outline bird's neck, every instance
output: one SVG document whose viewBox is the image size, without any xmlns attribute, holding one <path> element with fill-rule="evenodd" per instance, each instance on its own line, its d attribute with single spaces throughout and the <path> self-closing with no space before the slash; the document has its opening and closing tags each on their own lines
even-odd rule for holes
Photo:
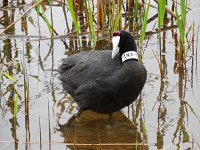
<svg viewBox="0 0 200 150">
<path fill-rule="evenodd" d="M 138 60 L 138 56 L 137 52 L 133 51 L 128 51 L 126 52 L 121 55 L 122 63 L 126 61 L 131 59 Z"/>
</svg>

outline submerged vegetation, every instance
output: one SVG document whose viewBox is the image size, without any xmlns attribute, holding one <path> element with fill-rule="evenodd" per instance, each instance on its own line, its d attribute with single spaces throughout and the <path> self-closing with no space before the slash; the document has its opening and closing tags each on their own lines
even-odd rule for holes
<svg viewBox="0 0 200 150">
<path fill-rule="evenodd" d="M 166 144 L 164 141 L 169 138 L 176 148 L 185 147 L 180 144 L 193 146 L 194 142 L 200 149 L 197 138 L 192 135 L 186 124 L 189 123 L 189 116 L 194 118 L 200 122 L 198 108 L 193 108 L 186 93 L 189 88 L 194 88 L 195 69 L 194 65 L 196 60 L 197 65 L 198 29 L 194 22 L 188 21 L 187 13 L 191 10 L 189 6 L 190 1 L 186 0 L 150 0 L 146 1 L 140 0 L 109 0 L 105 1 L 101 0 L 65 0 L 49 1 L 38 0 L 31 3 L 27 3 L 23 1 L 11 2 L 4 0 L 0 7 L 0 11 L 3 14 L 0 19 L 0 107 L 2 118 L 11 112 L 12 116 L 9 120 L 11 123 L 12 136 L 15 142 L 15 147 L 18 146 L 19 139 L 17 129 L 20 127 L 18 119 L 24 115 L 24 125 L 26 133 L 25 143 L 30 143 L 31 139 L 30 119 L 30 115 L 35 103 L 40 102 L 42 107 L 46 99 L 48 102 L 48 109 L 41 108 L 48 114 L 47 122 L 49 127 L 47 132 L 50 146 L 52 142 L 51 137 L 55 130 L 51 128 L 52 119 L 59 120 L 66 110 L 69 114 L 75 112 L 74 102 L 60 90 L 60 84 L 57 80 L 57 68 L 60 63 L 58 58 L 63 57 L 63 51 L 61 51 L 61 44 L 66 49 L 65 53 L 69 55 L 76 53 L 82 50 L 107 49 L 111 49 L 111 43 L 112 33 L 117 30 L 127 30 L 133 34 L 137 42 L 140 61 L 154 67 L 154 59 L 158 65 L 154 68 L 159 68 L 158 75 L 156 74 L 157 70 L 150 70 L 148 78 L 147 90 L 142 93 L 138 101 L 128 108 L 126 115 L 136 127 L 137 135 L 133 145 L 138 149 L 146 144 L 150 147 L 148 134 L 151 133 L 155 134 L 154 140 L 157 140 L 154 146 L 160 149 L 165 149 Z M 142 99 L 149 99 L 150 91 L 155 94 L 157 80 L 160 85 L 158 89 L 155 105 L 150 108 L 143 103 Z M 156 117 L 157 125 L 151 132 L 151 124 L 148 119 L 148 114 L 154 112 Z M 39 120 L 39 129 L 40 149 L 42 144 L 42 114 L 32 120 Z M 169 120 L 170 116 L 169 111 L 172 111 L 177 116 Z M 172 130 L 166 139 L 165 136 L 169 127 Z M 155 48 L 146 48 L 153 43 Z M 172 106 L 175 102 L 178 103 L 176 109 Z M 59 107 L 60 113 L 53 112 Z M 173 80 L 169 80 L 174 72 Z M 51 96 L 41 96 L 48 93 Z M 173 107 L 176 113 L 168 107 Z M 195 37 L 197 38 L 195 51 Z M 168 43 L 170 49 L 165 48 Z M 174 90 L 176 94 L 170 95 Z M 99 142 L 101 137 L 98 132 Z M 38 112 L 37 105 L 35 111 Z M 72 142 L 77 142 L 74 138 Z M 62 41 L 58 44 L 58 40 Z M 153 92 L 149 89 L 154 89 Z"/>
</svg>

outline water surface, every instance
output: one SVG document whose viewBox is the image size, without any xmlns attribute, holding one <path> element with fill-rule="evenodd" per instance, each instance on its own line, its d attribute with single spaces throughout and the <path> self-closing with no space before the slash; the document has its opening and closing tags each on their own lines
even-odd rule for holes
<svg viewBox="0 0 200 150">
<path fill-rule="evenodd" d="M 112 148 L 125 149 L 135 149 L 139 148 L 148 149 L 200 149 L 200 104 L 199 99 L 200 95 L 199 91 L 200 87 L 199 82 L 200 74 L 198 65 L 200 56 L 198 52 L 199 46 L 199 26 L 200 24 L 199 15 L 200 2 L 192 0 L 189 4 L 190 9 L 187 15 L 188 23 L 188 27 L 194 23 L 194 54 L 192 48 L 188 51 L 187 62 L 183 70 L 177 66 L 173 33 L 178 31 L 177 29 L 169 30 L 162 33 L 161 58 L 159 48 L 160 44 L 157 34 L 153 34 L 146 39 L 143 46 L 143 62 L 148 72 L 147 82 L 138 100 L 128 107 L 124 108 L 121 112 L 116 112 L 111 119 L 108 115 L 101 115 L 88 111 L 84 113 L 78 121 L 68 123 L 69 118 L 76 112 L 76 105 L 70 96 L 64 91 L 58 78 L 59 74 L 57 70 L 63 59 L 79 50 L 92 50 L 93 43 L 90 39 L 89 29 L 85 19 L 81 20 L 83 25 L 81 31 L 80 46 L 77 39 L 70 14 L 67 10 L 67 23 L 62 8 L 60 4 L 56 3 L 51 8 L 47 5 L 46 15 L 49 20 L 53 20 L 53 26 L 58 35 L 51 39 L 47 26 L 42 18 L 37 16 L 37 12 L 34 8 L 28 15 L 24 17 L 2 35 L 0 37 L 0 69 L 14 77 L 17 81 L 16 84 L 1 74 L 0 91 L 0 141 L 1 149 L 108 149 Z M 24 8 L 29 7 L 30 1 L 23 3 L 12 1 L 7 5 L 0 4 L 0 32 L 20 16 Z M 96 50 L 111 49 L 111 41 L 106 31 L 99 30 L 96 47 Z M 13 113 L 14 101 L 16 97 L 16 90 L 19 95 L 18 106 L 18 111 L 15 119 Z M 147 26 L 147 31 L 155 31 L 155 20 Z M 158 61 L 159 56 L 162 60 L 163 74 L 161 79 Z M 154 16 L 157 10 L 153 9 L 150 12 L 150 16 Z M 192 31 L 188 36 L 188 40 L 192 39 Z M 126 18 L 122 17 L 122 25 L 124 25 Z M 85 12 L 79 12 L 83 19 Z M 137 43 L 139 36 L 135 35 Z M 53 19 L 51 19 L 51 10 L 53 14 Z M 131 27 L 126 30 L 132 32 Z M 170 26 L 170 23 L 165 25 Z M 23 87 L 28 87 L 27 90 Z"/>
</svg>

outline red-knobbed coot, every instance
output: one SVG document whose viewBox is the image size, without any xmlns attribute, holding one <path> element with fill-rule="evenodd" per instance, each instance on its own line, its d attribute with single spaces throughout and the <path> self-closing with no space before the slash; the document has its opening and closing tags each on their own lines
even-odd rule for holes
<svg viewBox="0 0 200 150">
<path fill-rule="evenodd" d="M 59 77 L 62 82 L 64 90 L 65 90 L 73 97 L 75 102 L 78 104 L 80 112 L 88 109 L 100 113 L 112 113 L 121 109 L 126 106 L 130 105 L 134 100 L 136 100 L 142 89 L 146 81 L 147 73 L 145 67 L 140 63 L 138 61 L 137 49 L 136 44 L 131 34 L 125 31 L 118 31 L 113 33 L 113 37 L 112 41 L 113 45 L 113 50 L 82 52 L 72 55 L 65 59 L 60 67 L 59 66 L 60 77 Z"/>
</svg>

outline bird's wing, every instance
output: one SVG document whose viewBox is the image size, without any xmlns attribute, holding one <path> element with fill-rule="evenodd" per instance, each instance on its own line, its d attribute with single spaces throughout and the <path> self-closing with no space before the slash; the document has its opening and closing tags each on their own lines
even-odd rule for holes
<svg viewBox="0 0 200 150">
<path fill-rule="evenodd" d="M 61 66 L 59 70 L 61 74 L 59 78 L 62 82 L 63 80 L 63 86 L 66 91 L 73 96 L 76 89 L 86 82 L 93 81 L 100 77 L 107 77 L 112 75 L 120 66 L 121 62 L 114 59 L 113 61 L 111 58 L 111 53 L 112 52 L 108 51 L 102 52 L 97 51 L 93 52 L 88 52 L 80 53 L 66 59 Z"/>
<path fill-rule="evenodd" d="M 78 103 L 79 106 L 81 111 L 84 110 L 91 109 L 91 111 L 94 107 L 97 110 L 103 110 L 103 108 L 99 108 L 97 107 L 102 107 L 101 103 L 105 103 L 106 100 L 108 100 L 111 102 L 113 99 L 117 99 L 115 97 L 115 92 L 106 80 L 106 79 L 102 77 L 98 77 L 96 80 L 92 81 L 90 81 L 86 82 L 79 87 L 78 88 L 75 92 L 74 96 L 74 100 Z M 109 102 L 107 103 L 108 105 L 109 103 Z M 105 88 L 106 86 L 106 90 Z"/>
</svg>

